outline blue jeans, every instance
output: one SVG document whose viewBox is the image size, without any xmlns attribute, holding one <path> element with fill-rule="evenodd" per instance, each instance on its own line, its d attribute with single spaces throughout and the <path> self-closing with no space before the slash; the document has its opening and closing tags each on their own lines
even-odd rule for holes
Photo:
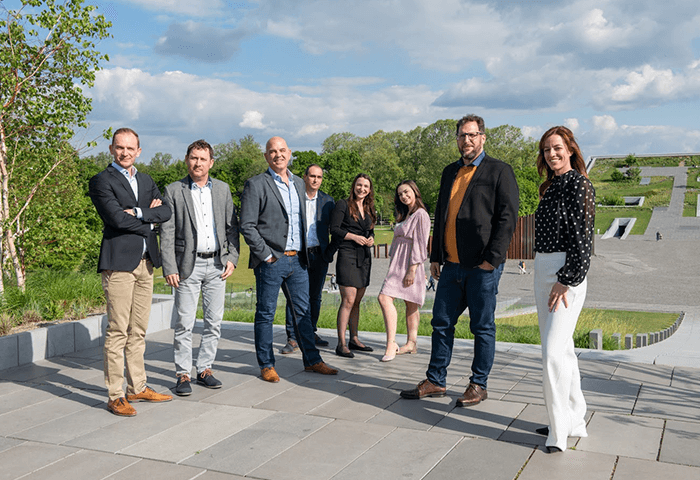
<svg viewBox="0 0 700 480">
<path fill-rule="evenodd" d="M 283 283 L 288 287 L 297 318 L 299 331 L 301 337 L 301 344 L 305 352 L 303 360 L 305 366 L 315 365 L 322 360 L 314 340 L 314 333 L 309 314 L 309 279 L 307 271 L 301 264 L 298 256 L 283 256 L 273 263 L 261 262 L 254 270 L 256 279 L 257 299 L 254 328 L 256 353 L 260 368 L 274 367 L 275 363 L 273 348 L 273 323 L 277 305 L 278 294 Z"/>
<path fill-rule="evenodd" d="M 309 252 L 309 265 L 308 269 L 309 285 L 310 317 L 314 332 L 316 331 L 322 302 L 322 292 L 328 268 L 328 263 L 324 261 L 323 257 L 320 251 L 316 253 Z M 291 309 L 289 304 L 287 304 L 286 311 L 286 330 L 288 339 L 296 340 L 296 336 L 293 329 Z"/>
<path fill-rule="evenodd" d="M 447 368 L 450 363 L 453 348 L 455 327 L 459 316 L 469 307 L 470 329 L 475 338 L 471 382 L 486 389 L 488 376 L 492 367 L 495 353 L 495 312 L 499 281 L 503 270 L 503 264 L 489 272 L 479 268 L 465 269 L 456 263 L 446 263 L 442 270 L 438 284 L 433 308 L 431 360 L 426 374 L 429 382 L 445 388 Z"/>
</svg>

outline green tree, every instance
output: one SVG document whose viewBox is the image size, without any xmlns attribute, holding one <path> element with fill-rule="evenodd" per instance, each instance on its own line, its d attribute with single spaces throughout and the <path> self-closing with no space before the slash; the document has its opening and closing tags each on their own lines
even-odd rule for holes
<svg viewBox="0 0 700 480">
<path fill-rule="evenodd" d="M 240 207 L 240 198 L 246 179 L 265 171 L 268 165 L 265 159 L 261 145 L 256 142 L 252 135 L 247 135 L 238 142 L 232 140 L 226 144 L 220 144 L 213 147 L 215 163 L 211 171 L 212 176 L 229 184 L 235 204 Z"/>
<path fill-rule="evenodd" d="M 357 151 L 345 150 L 340 149 L 326 154 L 321 155 L 321 165 L 325 171 L 324 176 L 324 191 L 336 200 L 347 198 L 349 195 L 353 180 L 360 171 L 362 161 Z"/>
<path fill-rule="evenodd" d="M 292 160 L 290 169 L 296 176 L 303 176 L 308 166 L 314 164 L 321 165 L 321 158 L 315 151 L 309 150 L 311 151 L 296 151 L 292 152 Z M 325 192 L 325 186 L 322 185 L 323 189 Z"/>
<path fill-rule="evenodd" d="M 60 166 L 74 157 L 75 153 L 66 144 L 73 136 L 73 127 L 86 127 L 86 118 L 91 109 L 91 99 L 84 95 L 83 88 L 92 86 L 101 61 L 109 59 L 95 49 L 96 41 L 109 36 L 108 29 L 111 25 L 103 16 L 94 14 L 95 6 L 83 4 L 83 0 L 21 0 L 22 6 L 17 10 L 4 10 L 4 18 L 0 20 L 0 141 L 0 227 L 4 253 L 1 258 L 10 257 L 18 286 L 23 291 L 25 284 L 25 269 L 22 252 L 17 249 L 17 240 L 30 229 L 43 227 L 22 221 L 22 216 L 28 214 L 32 201 Z M 4 291 L 4 268 L 0 263 L 0 292 Z M 20 169 L 32 174 L 16 175 Z M 27 185 L 18 184 L 20 177 Z"/>
</svg>

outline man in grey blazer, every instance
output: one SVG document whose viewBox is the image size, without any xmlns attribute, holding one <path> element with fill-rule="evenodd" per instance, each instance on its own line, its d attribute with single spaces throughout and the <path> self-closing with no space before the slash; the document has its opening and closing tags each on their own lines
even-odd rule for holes
<svg viewBox="0 0 700 480">
<path fill-rule="evenodd" d="M 226 280 L 234 271 L 239 255 L 239 231 L 237 218 L 228 184 L 210 177 L 208 173 L 214 162 L 212 146 L 204 140 L 197 140 L 188 147 L 185 159 L 189 175 L 165 188 L 164 202 L 173 210 L 172 218 L 161 225 L 161 242 L 163 273 L 167 283 L 175 289 L 175 307 L 174 356 L 177 380 L 175 392 L 179 396 L 191 395 L 190 377 L 192 366 L 192 335 L 200 292 L 203 299 L 204 327 L 196 364 L 196 383 L 207 388 L 220 388 L 222 383 L 213 376 L 211 369 L 216 356 L 223 315 Z"/>
<path fill-rule="evenodd" d="M 280 286 L 288 290 L 297 320 L 305 370 L 328 375 L 337 374 L 337 370 L 329 367 L 322 360 L 314 341 L 314 334 L 309 312 L 309 279 L 307 270 L 308 262 L 306 233 L 306 215 L 304 205 L 305 184 L 287 169 L 291 153 L 284 139 L 280 137 L 273 137 L 266 143 L 265 156 L 269 166 L 266 172 L 250 178 L 245 184 L 241 199 L 241 230 L 250 250 L 249 268 L 255 269 L 257 301 L 254 326 L 256 354 L 263 380 L 270 382 L 279 382 L 279 377 L 275 369 L 275 360 L 273 350 L 273 323 Z"/>
</svg>

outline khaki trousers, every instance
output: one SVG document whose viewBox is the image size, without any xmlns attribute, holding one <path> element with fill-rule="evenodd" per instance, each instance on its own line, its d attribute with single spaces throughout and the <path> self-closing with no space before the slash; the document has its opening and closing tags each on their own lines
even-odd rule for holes
<svg viewBox="0 0 700 480">
<path fill-rule="evenodd" d="M 126 376 L 129 394 L 141 393 L 146 388 L 146 373 L 144 363 L 145 337 L 150 315 L 153 285 L 153 265 L 150 260 L 142 260 L 133 272 L 119 271 L 102 271 L 102 284 L 107 304 L 108 323 L 104 345 L 104 369 L 105 381 L 110 401 L 124 396 L 124 369 L 126 365 Z"/>
</svg>

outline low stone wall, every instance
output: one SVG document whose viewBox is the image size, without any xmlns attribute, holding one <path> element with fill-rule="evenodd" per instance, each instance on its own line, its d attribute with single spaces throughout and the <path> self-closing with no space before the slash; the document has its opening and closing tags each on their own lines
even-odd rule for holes
<svg viewBox="0 0 700 480">
<path fill-rule="evenodd" d="M 89 317 L 82 320 L 52 325 L 2 337 L 0 337 L 0 370 L 16 367 L 49 358 L 104 345 L 104 335 L 107 325 L 107 314 Z M 173 305 L 173 297 L 169 295 L 154 295 L 147 333 L 152 333 L 171 328 L 171 317 Z"/>
</svg>

